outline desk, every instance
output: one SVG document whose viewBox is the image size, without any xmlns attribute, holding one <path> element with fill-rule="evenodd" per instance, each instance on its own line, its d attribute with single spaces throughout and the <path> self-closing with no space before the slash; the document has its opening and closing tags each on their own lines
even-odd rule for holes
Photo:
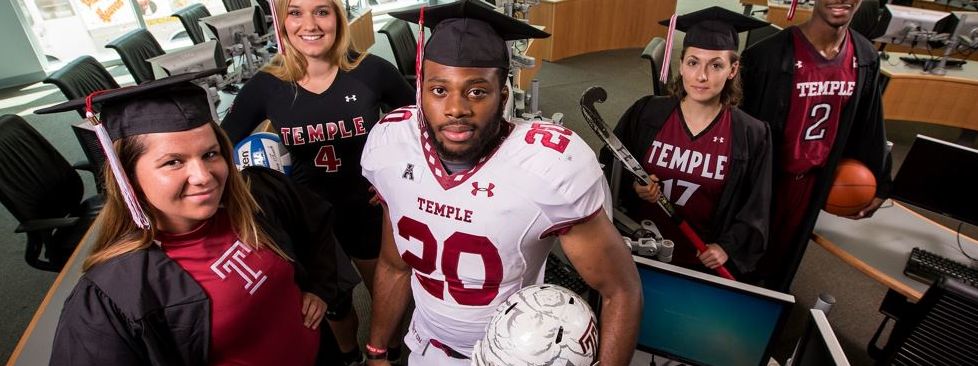
<svg viewBox="0 0 978 366">
<path fill-rule="evenodd" d="M 552 37 L 534 41 L 538 48 L 530 50 L 530 56 L 549 61 L 557 61 L 564 58 L 597 51 L 626 48 L 642 48 L 655 36 L 665 37 L 668 28 L 657 23 L 660 19 L 668 19 L 675 11 L 676 1 L 658 0 L 543 0 L 540 4 L 531 8 L 529 19 L 531 24 L 544 26 Z"/>
<path fill-rule="evenodd" d="M 82 264 L 91 250 L 97 230 L 94 224 L 83 238 L 61 272 L 55 280 L 42 301 L 7 362 L 7 366 L 28 366 L 45 365 L 49 363 L 53 340 L 63 305 L 68 296 L 81 276 L 81 270 Z"/>
<path fill-rule="evenodd" d="M 961 0 L 913 0 L 912 7 L 924 9 L 943 11 L 972 10 L 970 11 L 976 10 L 973 8 L 964 6 Z"/>
<path fill-rule="evenodd" d="M 978 131 L 978 104 L 974 99 L 978 93 L 978 61 L 969 61 L 960 69 L 948 69 L 947 75 L 939 76 L 925 73 L 918 68 L 912 68 L 899 61 L 899 57 L 907 54 L 890 53 L 889 60 L 881 60 L 881 72 L 888 80 L 883 95 L 884 119 L 912 121 L 929 123 Z"/>
<path fill-rule="evenodd" d="M 965 263 L 970 261 L 957 248 L 955 232 L 916 213 L 899 203 L 895 203 L 892 207 L 882 208 L 871 218 L 860 220 L 852 220 L 821 212 L 813 234 L 813 240 L 825 249 L 870 277 L 914 302 L 918 301 L 929 286 L 923 283 L 905 276 L 902 272 L 912 248 L 917 247 Z M 961 242 L 965 249 L 978 253 L 978 241 L 961 235 Z"/>
</svg>

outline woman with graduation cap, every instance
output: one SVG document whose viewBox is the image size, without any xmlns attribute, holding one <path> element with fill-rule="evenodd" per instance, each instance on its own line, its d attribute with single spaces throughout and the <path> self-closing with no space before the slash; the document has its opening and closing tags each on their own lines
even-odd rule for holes
<svg viewBox="0 0 978 366">
<path fill-rule="evenodd" d="M 765 248 L 770 197 L 771 155 L 771 137 L 767 125 L 736 108 L 741 96 L 739 73 L 738 33 L 763 26 L 767 23 L 716 6 L 673 18 L 669 35 L 674 28 L 686 32 L 681 55 L 678 75 L 669 84 L 669 96 L 647 96 L 640 99 L 626 111 L 615 130 L 616 135 L 658 183 L 649 186 L 633 183 L 635 197 L 628 190 L 622 200 L 633 216 L 652 219 L 664 237 L 676 242 L 673 263 L 704 271 L 722 266 L 736 274 L 751 271 Z M 698 252 L 674 224 L 654 202 L 663 193 L 708 245 L 706 251 Z M 664 80 L 668 75 L 668 56 L 663 69 Z"/>
<path fill-rule="evenodd" d="M 51 364 L 112 365 L 196 365 L 213 364 L 262 365 L 311 365 L 317 357 L 319 325 L 325 310 L 324 300 L 335 296 L 335 244 L 330 224 L 331 206 L 304 199 L 307 193 L 277 172 L 261 168 L 248 168 L 248 181 L 233 167 L 231 143 L 214 121 L 205 90 L 189 82 L 202 74 L 185 74 L 127 88 L 112 90 L 37 111 L 42 114 L 86 107 L 90 119 L 95 122 L 94 107 L 101 105 L 98 133 L 109 164 L 106 174 L 106 203 L 93 226 L 94 248 L 83 264 L 84 273 L 65 302 L 53 344 Z M 248 186 L 259 187 L 254 196 Z M 261 193 L 274 191 L 274 198 Z"/>
</svg>

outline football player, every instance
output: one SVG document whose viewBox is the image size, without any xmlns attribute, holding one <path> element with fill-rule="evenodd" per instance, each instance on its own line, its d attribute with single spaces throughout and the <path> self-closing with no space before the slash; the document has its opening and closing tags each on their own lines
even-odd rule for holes
<svg viewBox="0 0 978 366">
<path fill-rule="evenodd" d="M 363 173 L 375 187 L 386 212 L 381 252 L 375 278 L 373 308 L 368 346 L 368 365 L 386 365 L 385 349 L 413 294 L 416 307 L 404 342 L 411 350 L 410 365 L 469 365 L 474 344 L 482 338 L 496 306 L 522 287 L 542 282 L 547 255 L 558 241 L 585 281 L 602 295 L 599 358 L 602 365 L 627 365 L 634 350 L 641 303 L 639 280 L 628 250 L 608 217 L 609 192 L 593 151 L 569 129 L 549 123 L 505 121 L 501 116 L 509 90 L 505 86 L 510 59 L 505 40 L 547 37 L 544 32 L 490 9 L 477 1 L 464 0 L 455 3 L 394 13 L 395 17 L 435 28 L 423 52 L 423 72 L 419 73 L 419 105 L 392 111 L 370 132 L 362 159 Z"/>
</svg>

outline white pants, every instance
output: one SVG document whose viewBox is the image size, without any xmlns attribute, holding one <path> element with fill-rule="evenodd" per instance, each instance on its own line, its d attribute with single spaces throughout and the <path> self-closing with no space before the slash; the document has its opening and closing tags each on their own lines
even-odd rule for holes
<svg viewBox="0 0 978 366">
<path fill-rule="evenodd" d="M 442 349 L 429 345 L 426 350 L 424 349 L 418 350 L 422 352 L 411 352 L 408 362 L 409 366 L 471 366 L 471 360 L 467 359 L 461 359 L 449 357 Z"/>
</svg>

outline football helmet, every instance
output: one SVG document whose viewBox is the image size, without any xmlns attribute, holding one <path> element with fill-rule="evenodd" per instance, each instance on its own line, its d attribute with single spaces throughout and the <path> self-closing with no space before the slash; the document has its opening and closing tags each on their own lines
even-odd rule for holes
<svg viewBox="0 0 978 366">
<path fill-rule="evenodd" d="M 485 336 L 475 346 L 472 357 L 474 366 L 518 366 L 541 365 L 572 366 L 591 366 L 595 361 L 598 343 L 598 335 L 594 313 L 582 298 L 568 289 L 550 284 L 543 284 L 526 287 L 515 293 L 496 308 L 496 313 L 489 323 Z"/>
</svg>

